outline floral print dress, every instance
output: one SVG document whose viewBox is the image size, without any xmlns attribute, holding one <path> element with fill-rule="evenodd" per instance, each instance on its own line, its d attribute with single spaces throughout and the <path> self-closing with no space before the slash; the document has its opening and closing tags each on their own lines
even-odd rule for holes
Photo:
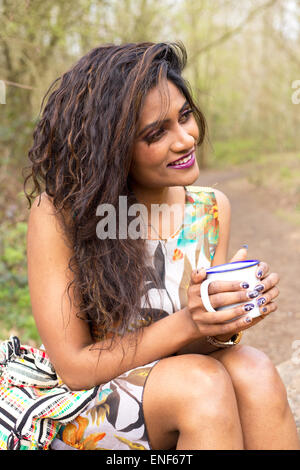
<svg viewBox="0 0 300 470">
<path fill-rule="evenodd" d="M 202 267 L 210 267 L 217 247 L 219 234 L 218 211 L 215 195 L 212 189 L 195 186 L 186 186 L 186 202 L 183 222 L 176 232 L 166 240 L 145 240 L 151 265 L 159 274 L 161 284 L 159 288 L 154 288 L 152 282 L 146 283 L 150 304 L 146 305 L 145 298 L 141 298 L 141 320 L 145 317 L 150 308 L 153 313 L 160 312 L 159 318 L 169 315 L 187 306 L 187 289 L 189 285 L 192 270 Z M 151 449 L 144 418 L 143 407 L 143 392 L 148 377 L 152 369 L 159 361 L 154 362 L 132 369 L 108 382 L 97 387 L 96 397 L 92 399 L 84 411 L 74 421 L 61 428 L 59 434 L 52 444 L 53 449 L 66 449 L 129 450 L 147 450 Z"/>
</svg>

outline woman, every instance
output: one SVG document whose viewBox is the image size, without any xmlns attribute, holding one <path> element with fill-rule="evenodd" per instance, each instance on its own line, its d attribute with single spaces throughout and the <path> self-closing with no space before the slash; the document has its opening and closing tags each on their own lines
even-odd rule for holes
<svg viewBox="0 0 300 470">
<path fill-rule="evenodd" d="M 200 295 L 200 284 L 206 278 L 205 268 L 226 262 L 229 231 L 230 205 L 225 195 L 212 189 L 191 186 L 200 175 L 194 153 L 205 137 L 205 121 L 181 75 L 186 62 L 185 48 L 178 43 L 103 45 L 88 53 L 70 70 L 62 76 L 60 84 L 50 95 L 34 134 L 34 144 L 29 153 L 32 167 L 31 175 L 35 188 L 28 196 L 29 201 L 37 194 L 30 211 L 28 231 L 28 273 L 33 312 L 42 341 L 61 380 L 73 390 L 99 387 L 97 395 L 78 418 L 63 428 L 52 448 L 106 449 L 299 449 L 295 424 L 287 401 L 285 389 L 272 363 L 262 352 L 237 344 L 243 330 L 253 326 L 276 309 L 278 274 L 268 274 L 268 266 L 261 262 L 258 268 L 258 289 L 251 292 L 244 283 L 212 283 L 210 289 L 210 301 L 215 308 L 241 302 L 242 306 L 224 309 L 217 319 L 203 308 Z M 254 302 L 262 298 L 261 317 L 252 321 L 247 312 Z M 127 229 L 137 227 L 137 218 L 146 236 L 129 236 L 124 227 L 124 215 Z M 98 219 L 109 206 L 115 208 L 115 220 Z M 242 248 L 232 260 L 245 259 L 248 252 Z M 139 217 L 132 220 L 137 203 L 141 206 Z M 176 206 L 176 222 L 167 210 Z M 128 215 L 119 209 L 125 200 L 128 207 Z"/>
</svg>

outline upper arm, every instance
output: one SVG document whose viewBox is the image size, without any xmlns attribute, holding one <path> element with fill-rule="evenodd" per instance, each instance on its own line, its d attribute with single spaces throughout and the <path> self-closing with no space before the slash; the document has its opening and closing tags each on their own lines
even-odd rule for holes
<svg viewBox="0 0 300 470">
<path fill-rule="evenodd" d="M 214 266 L 221 264 L 227 263 L 228 250 L 230 233 L 230 229 L 231 209 L 230 202 L 226 195 L 222 192 L 218 190 L 214 190 L 217 202 L 218 207 L 219 229 L 219 239 L 218 243 L 212 264 Z"/>
<path fill-rule="evenodd" d="M 44 192 L 39 206 L 37 197 L 34 202 L 30 211 L 28 223 L 27 243 L 28 282 L 31 300 L 32 310 L 40 336 L 52 363 L 59 374 L 63 379 L 66 375 L 74 355 L 81 348 L 92 342 L 87 324 L 76 316 L 76 308 L 74 304 L 73 289 L 69 290 L 70 301 L 67 292 L 67 286 L 73 278 L 68 266 L 72 251 L 67 245 L 64 239 L 63 233 L 57 218 L 51 200 Z"/>
</svg>

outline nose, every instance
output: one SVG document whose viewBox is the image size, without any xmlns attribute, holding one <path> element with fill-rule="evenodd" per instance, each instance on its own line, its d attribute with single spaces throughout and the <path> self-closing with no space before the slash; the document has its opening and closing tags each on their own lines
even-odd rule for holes
<svg viewBox="0 0 300 470">
<path fill-rule="evenodd" d="M 174 138 L 171 146 L 171 150 L 175 153 L 186 153 L 192 150 L 195 145 L 197 138 L 190 130 L 183 126 L 178 123 L 174 132 Z"/>
</svg>

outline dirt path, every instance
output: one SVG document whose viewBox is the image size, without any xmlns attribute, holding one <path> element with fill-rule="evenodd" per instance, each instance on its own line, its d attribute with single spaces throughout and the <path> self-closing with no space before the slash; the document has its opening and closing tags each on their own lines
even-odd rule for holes
<svg viewBox="0 0 300 470">
<path fill-rule="evenodd" d="M 278 206 L 278 196 L 271 195 L 266 189 L 258 188 L 249 182 L 245 170 L 223 171 L 207 170 L 202 172 L 197 184 L 216 187 L 227 195 L 231 202 L 232 211 L 231 238 L 229 253 L 231 257 L 244 243 L 249 245 L 249 259 L 257 258 L 265 261 L 269 264 L 272 271 L 279 273 L 281 279 L 279 287 L 280 295 L 277 302 L 278 310 L 254 327 L 246 331 L 242 342 L 257 347 L 266 352 L 276 365 L 291 358 L 295 352 L 291 344 L 296 340 L 300 340 L 300 227 L 292 224 L 276 215 L 275 211 Z"/>
</svg>

